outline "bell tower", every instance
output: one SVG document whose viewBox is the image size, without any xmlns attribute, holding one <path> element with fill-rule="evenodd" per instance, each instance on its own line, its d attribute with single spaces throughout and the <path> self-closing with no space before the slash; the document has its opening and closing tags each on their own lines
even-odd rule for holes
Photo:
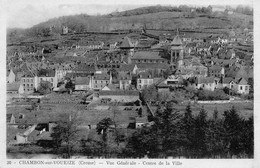
<svg viewBox="0 0 260 168">
<path fill-rule="evenodd" d="M 183 48 L 181 38 L 179 36 L 179 32 L 177 28 L 177 32 L 176 35 L 171 43 L 171 64 L 175 63 L 177 66 L 178 67 L 182 66 L 183 64 Z"/>
</svg>

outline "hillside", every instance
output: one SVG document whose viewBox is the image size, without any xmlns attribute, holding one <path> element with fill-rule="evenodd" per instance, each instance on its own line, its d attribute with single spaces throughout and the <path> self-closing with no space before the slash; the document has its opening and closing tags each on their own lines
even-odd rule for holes
<svg viewBox="0 0 260 168">
<path fill-rule="evenodd" d="M 212 12 L 209 7 L 198 8 L 194 11 L 191 12 L 191 8 L 187 8 L 187 6 L 173 7 L 151 6 L 153 7 L 144 7 L 122 12 L 112 13 L 108 15 L 94 16 L 83 14 L 80 15 L 66 16 L 50 19 L 49 21 L 41 23 L 23 31 L 16 32 L 14 37 L 13 31 L 9 31 L 7 35 L 7 41 L 10 42 L 17 38 L 23 39 L 27 37 L 43 37 L 56 35 L 62 33 L 62 26 L 67 26 L 71 32 L 95 31 L 102 32 L 106 32 L 121 29 L 136 29 L 144 27 L 147 29 L 158 29 L 169 30 L 175 29 L 178 27 L 181 29 L 185 28 L 186 29 L 225 29 L 243 27 L 253 28 L 253 16 L 234 12 L 232 15 L 224 12 Z"/>
</svg>

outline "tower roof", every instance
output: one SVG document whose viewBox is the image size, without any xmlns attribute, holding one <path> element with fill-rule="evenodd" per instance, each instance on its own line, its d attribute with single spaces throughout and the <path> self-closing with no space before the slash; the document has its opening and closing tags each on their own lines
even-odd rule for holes
<svg viewBox="0 0 260 168">
<path fill-rule="evenodd" d="M 134 46 L 134 45 L 130 40 L 128 37 L 125 37 L 121 45 L 120 44 L 120 48 L 133 48 Z"/>
<path fill-rule="evenodd" d="M 182 45 L 182 42 L 180 37 L 179 36 L 178 34 L 177 37 L 176 35 L 171 43 L 171 45 L 177 46 Z"/>
</svg>

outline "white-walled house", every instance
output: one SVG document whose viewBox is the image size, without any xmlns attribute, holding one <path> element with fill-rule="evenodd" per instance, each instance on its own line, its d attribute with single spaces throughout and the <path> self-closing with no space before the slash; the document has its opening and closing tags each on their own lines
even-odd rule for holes
<svg viewBox="0 0 260 168">
<path fill-rule="evenodd" d="M 140 73 L 139 74 L 137 80 L 137 86 L 136 86 L 138 90 L 140 90 L 144 89 L 144 88 L 149 86 L 153 84 L 153 80 L 154 80 L 151 74 L 147 72 L 142 72 Z"/>
<path fill-rule="evenodd" d="M 76 77 L 75 82 L 75 90 L 78 91 L 85 91 L 91 89 L 92 89 L 92 77 L 90 76 L 86 77 Z"/>
<path fill-rule="evenodd" d="M 237 85 L 237 93 L 244 94 L 249 94 L 249 91 L 250 85 L 248 85 L 248 82 L 243 78 L 242 78 L 238 80 Z"/>
<path fill-rule="evenodd" d="M 52 87 L 52 88 L 56 88 L 57 86 L 58 80 L 56 75 L 58 75 L 54 72 L 56 71 L 52 69 L 43 69 L 39 70 L 37 75 L 35 79 L 36 79 L 35 81 L 35 85 L 36 91 L 40 85 L 41 82 L 46 81 L 50 82 Z"/>
<path fill-rule="evenodd" d="M 7 86 L 7 94 L 23 94 L 24 93 L 24 89 L 23 85 L 20 84 L 20 82 L 15 82 L 11 83 L 8 83 Z"/>
<path fill-rule="evenodd" d="M 190 86 L 196 89 L 200 89 L 214 91 L 217 87 L 218 83 L 219 82 L 215 81 L 214 77 L 196 77 L 194 81 L 192 82 L 190 82 Z"/>
<path fill-rule="evenodd" d="M 230 77 L 226 78 L 224 78 L 222 82 L 222 86 L 220 87 L 225 88 L 226 87 L 230 89 L 234 89 L 237 88 L 236 84 L 235 79 L 234 79 Z"/>
<path fill-rule="evenodd" d="M 7 76 L 7 83 L 11 83 L 15 82 L 15 77 L 16 77 L 12 69 L 11 69 L 8 75 Z"/>
</svg>

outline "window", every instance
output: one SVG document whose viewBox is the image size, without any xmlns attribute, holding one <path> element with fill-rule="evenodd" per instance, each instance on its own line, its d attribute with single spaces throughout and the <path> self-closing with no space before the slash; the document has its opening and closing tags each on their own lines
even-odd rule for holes
<svg viewBox="0 0 260 168">
<path fill-rule="evenodd" d="M 22 85 L 25 87 L 25 84 Z"/>
<path fill-rule="evenodd" d="M 27 82 L 29 82 L 29 79 L 27 79 Z"/>
<path fill-rule="evenodd" d="M 27 84 L 27 87 L 29 87 L 29 84 Z"/>
<path fill-rule="evenodd" d="M 179 57 L 179 52 L 178 53 L 177 51 L 176 56 Z"/>
<path fill-rule="evenodd" d="M 31 87 L 33 87 L 33 84 L 31 84 Z"/>
<path fill-rule="evenodd" d="M 53 78 L 51 78 L 51 82 L 53 82 Z"/>
<path fill-rule="evenodd" d="M 25 79 L 22 80 L 25 82 Z"/>
<path fill-rule="evenodd" d="M 245 86 L 245 90 L 248 90 L 248 86 Z"/>
<path fill-rule="evenodd" d="M 42 77 L 41 79 L 40 77 L 40 81 L 43 81 Z"/>
<path fill-rule="evenodd" d="M 240 90 L 243 90 L 243 88 L 244 87 L 240 86 Z"/>
<path fill-rule="evenodd" d="M 97 84 L 97 81 L 94 82 Z"/>
<path fill-rule="evenodd" d="M 31 79 L 31 82 L 33 82 L 33 79 Z"/>
<path fill-rule="evenodd" d="M 139 83 L 142 83 L 141 79 L 140 78 Z"/>
</svg>

